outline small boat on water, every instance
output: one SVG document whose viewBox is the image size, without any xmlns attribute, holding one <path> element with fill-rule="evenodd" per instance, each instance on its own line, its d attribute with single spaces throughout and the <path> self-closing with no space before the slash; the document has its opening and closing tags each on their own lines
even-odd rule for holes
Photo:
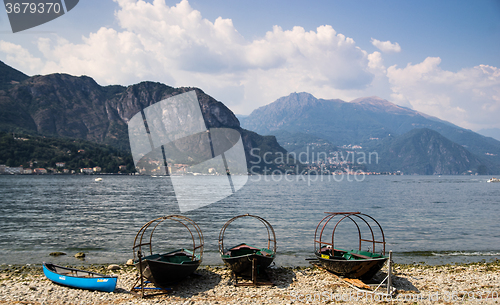
<svg viewBox="0 0 500 305">
<path fill-rule="evenodd" d="M 100 177 L 94 179 L 96 180 L 94 181 L 98 182 L 104 180 Z"/>
<path fill-rule="evenodd" d="M 365 280 L 371 279 L 384 265 L 387 261 L 389 257 L 385 255 L 385 237 L 382 229 L 379 223 L 373 218 L 368 215 L 357 212 L 343 212 L 341 213 L 327 213 L 328 215 L 321 220 L 316 229 L 314 240 L 315 250 L 315 255 L 322 267 L 333 273 L 344 277 Z M 346 219 L 353 221 L 358 231 L 357 237 L 359 237 L 357 250 L 348 250 L 335 247 L 335 231 L 341 222 Z M 340 218 L 333 227 L 332 235 L 327 238 L 323 235 L 328 223 L 337 216 Z M 380 230 L 380 239 L 376 241 L 374 231 L 368 221 L 376 224 Z M 372 236 L 363 238 L 361 229 L 357 221 L 366 225 L 367 229 L 362 232 L 368 232 Z M 368 242 L 371 247 L 372 251 L 361 251 L 362 242 Z M 382 249 L 380 253 L 375 252 L 377 244 L 382 245 Z"/>
<path fill-rule="evenodd" d="M 494 182 L 500 182 L 500 179 L 498 178 L 492 177 L 494 178 L 490 178 L 487 182 L 489 183 Z"/>
<path fill-rule="evenodd" d="M 152 288 L 146 287 L 149 282 L 162 289 L 166 289 L 171 285 L 175 284 L 189 276 L 198 268 L 202 261 L 204 242 L 202 233 L 198 225 L 193 221 L 186 217 L 178 215 L 170 215 L 161 217 L 150 221 L 143 226 L 138 232 L 135 238 L 133 247 L 134 255 L 134 263 L 139 273 L 139 278 L 130 291 L 141 290 L 141 296 L 144 298 L 146 290 Z M 179 226 L 188 230 L 188 234 L 193 240 L 189 243 L 194 246 L 191 249 L 181 248 L 163 253 L 153 253 L 152 241 L 153 233 L 157 230 L 158 226 L 167 220 L 171 220 L 179 224 Z M 149 255 L 143 256 L 148 251 Z M 136 286 L 140 281 L 140 287 Z"/>
<path fill-rule="evenodd" d="M 88 271 L 65 267 L 43 262 L 43 272 L 48 279 L 58 284 L 64 285 L 69 287 L 107 292 L 112 292 L 115 290 L 117 282 L 117 276 L 104 275 Z"/>
<path fill-rule="evenodd" d="M 247 214 L 234 217 L 227 222 L 226 223 L 221 230 L 219 237 L 219 251 L 224 262 L 235 274 L 244 276 L 246 275 L 251 276 L 254 271 L 260 273 L 263 271 L 272 263 L 276 256 L 276 238 L 275 233 L 270 223 L 261 217 Z M 228 249 L 224 248 L 224 235 L 227 228 L 232 222 L 243 217 L 252 217 L 258 219 L 266 228 L 268 233 L 267 240 L 267 247 L 258 247 L 250 245 L 246 243 L 241 243 Z"/>
</svg>

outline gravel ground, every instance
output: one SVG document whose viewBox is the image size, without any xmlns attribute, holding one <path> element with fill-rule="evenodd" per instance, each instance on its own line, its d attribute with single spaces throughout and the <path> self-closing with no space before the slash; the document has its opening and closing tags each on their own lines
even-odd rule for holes
<svg viewBox="0 0 500 305">
<path fill-rule="evenodd" d="M 421 264 L 407 265 L 394 265 L 393 283 L 397 291 L 392 297 L 380 294 L 372 294 L 356 290 L 335 276 L 315 267 L 283 268 L 285 267 L 269 268 L 268 274 L 276 286 L 248 287 L 235 287 L 231 273 L 224 267 L 203 266 L 197 270 L 197 274 L 179 283 L 170 294 L 141 299 L 132 295 L 129 291 L 137 275 L 134 267 L 120 265 L 120 270 L 108 271 L 107 266 L 76 267 L 101 273 L 119 275 L 116 291 L 111 293 L 87 291 L 60 286 L 46 279 L 40 266 L 0 266 L 0 304 L 179 304 L 331 304 L 335 303 L 350 304 L 372 304 L 376 303 L 395 304 L 457 304 L 464 303 L 487 304 L 500 304 L 500 260 L 489 263 L 476 263 L 459 265 L 430 266 Z M 375 277 L 384 278 L 386 274 L 382 271 Z"/>
</svg>

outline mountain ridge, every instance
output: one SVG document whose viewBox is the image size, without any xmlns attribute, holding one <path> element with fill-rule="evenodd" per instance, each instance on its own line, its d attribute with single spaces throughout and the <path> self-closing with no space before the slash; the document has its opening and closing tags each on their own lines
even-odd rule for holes
<svg viewBox="0 0 500 305">
<path fill-rule="evenodd" d="M 302 133 L 323 139 L 336 146 L 343 147 L 361 147 L 366 151 L 380 148 L 381 143 L 387 144 L 384 140 L 391 137 L 403 135 L 415 129 L 427 128 L 436 131 L 445 138 L 467 149 L 485 163 L 490 164 L 494 168 L 500 164 L 500 142 L 483 136 L 440 119 L 411 109 L 399 106 L 378 97 L 370 97 L 360 98 L 347 102 L 337 99 L 317 99 L 309 93 L 293 93 L 288 96 L 282 97 L 270 104 L 259 108 L 241 120 L 241 126 L 262 134 L 278 135 L 278 141 L 285 131 L 293 135 Z"/>
<path fill-rule="evenodd" d="M 0 61 L 0 90 L 4 90 L 8 89 L 13 86 L 13 85 L 22 81 L 28 78 L 29 78 L 29 76 L 20 71 L 9 66 L 4 63 L 5 62 Z"/>
<path fill-rule="evenodd" d="M 194 90 L 197 95 L 203 117 L 207 128 L 231 128 L 239 131 L 242 137 L 248 164 L 252 162 L 254 168 L 260 168 L 255 166 L 262 158 L 250 153 L 253 148 L 262 148 L 258 145 L 263 145 L 266 149 L 260 149 L 258 154 L 263 154 L 267 151 L 280 152 L 285 151 L 277 142 L 274 136 L 262 136 L 242 128 L 237 118 L 225 105 L 206 94 L 200 88 L 188 87 L 174 88 L 161 83 L 145 81 L 128 86 L 113 85 L 109 86 L 101 86 L 90 77 L 86 76 L 76 76 L 60 73 L 45 75 L 38 75 L 7 85 L 5 90 L 0 90 L 0 130 L 11 132 L 71 138 L 83 139 L 102 144 L 107 144 L 122 150 L 130 151 L 128 135 L 128 122 L 135 114 L 157 102 L 172 96 Z M 277 164 L 271 164 L 267 166 L 276 168 Z"/>
<path fill-rule="evenodd" d="M 386 145 L 379 150 L 379 163 L 371 167 L 381 171 L 388 171 L 394 168 L 398 168 L 403 172 L 410 172 L 414 174 L 427 175 L 451 175 L 480 173 L 478 174 L 498 173 L 499 169 L 497 165 L 491 164 L 482 160 L 461 146 L 444 137 L 439 133 L 433 130 L 426 128 L 420 128 L 412 130 L 405 134 L 390 140 L 391 143 Z"/>
<path fill-rule="evenodd" d="M 379 97 L 375 96 L 368 97 L 363 97 L 355 99 L 347 103 L 357 104 L 367 110 L 382 112 L 396 113 L 401 114 L 409 114 L 413 115 L 422 114 L 418 112 L 405 107 L 402 107 Z"/>
<path fill-rule="evenodd" d="M 315 152 L 322 151 L 327 152 L 337 149 L 361 149 L 365 151 L 378 150 L 388 155 L 404 142 L 413 145 L 417 142 L 412 130 L 418 130 L 434 141 L 437 147 L 446 148 L 441 155 L 427 154 L 427 158 L 445 159 L 462 158 L 456 161 L 460 165 L 463 158 L 470 168 L 481 167 L 481 173 L 500 169 L 500 142 L 442 120 L 408 108 L 399 106 L 375 96 L 360 98 L 347 102 L 337 99 L 318 99 L 306 92 L 293 93 L 265 106 L 255 109 L 250 115 L 237 117 L 225 105 L 206 94 L 200 88 L 186 87 L 174 88 L 161 83 L 146 81 L 127 86 L 115 85 L 101 86 L 90 77 L 57 73 L 30 77 L 0 62 L 0 72 L 6 72 L 0 81 L 0 130 L 31 133 L 41 135 L 85 139 L 98 143 L 111 145 L 123 150 L 129 150 L 127 122 L 134 114 L 166 98 L 192 90 L 196 92 L 207 128 L 225 127 L 238 130 L 242 137 L 248 164 L 256 165 L 257 160 L 264 160 L 263 155 L 270 150 L 275 155 L 286 153 L 285 147 L 296 153 L 303 151 L 309 143 L 315 145 Z M 431 164 L 435 171 L 414 168 L 415 172 L 438 173 L 447 171 L 438 164 Z M 415 147 L 411 152 L 415 160 L 425 155 L 423 149 Z M 466 165 L 449 171 L 455 173 L 462 172 Z M 263 166 L 278 168 L 278 164 L 257 164 Z M 257 155 L 250 153 L 253 148 L 259 148 Z M 283 147 L 276 140 L 286 141 Z M 389 170 L 400 170 L 391 166 Z M 473 156 L 464 153 L 464 149 Z M 430 133 L 427 129 L 439 134 Z M 486 171 L 481 166 L 487 166 Z"/>
</svg>

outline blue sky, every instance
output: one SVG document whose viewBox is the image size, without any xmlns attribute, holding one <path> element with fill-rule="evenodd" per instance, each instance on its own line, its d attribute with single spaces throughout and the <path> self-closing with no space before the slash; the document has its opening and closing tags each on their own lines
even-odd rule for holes
<svg viewBox="0 0 500 305">
<path fill-rule="evenodd" d="M 474 130 L 500 127 L 500 3 L 492 0 L 470 1 L 247 1 L 224 0 L 203 1 L 82 0 L 73 10 L 57 19 L 27 31 L 12 34 L 5 9 L 0 11 L 0 60 L 30 75 L 56 73 L 92 76 L 100 85 L 116 84 L 129 85 L 144 80 L 158 81 L 172 86 L 196 86 L 224 103 L 236 113 L 245 114 L 292 92 L 309 92 L 319 98 L 351 100 L 361 97 L 374 95 Z"/>
</svg>

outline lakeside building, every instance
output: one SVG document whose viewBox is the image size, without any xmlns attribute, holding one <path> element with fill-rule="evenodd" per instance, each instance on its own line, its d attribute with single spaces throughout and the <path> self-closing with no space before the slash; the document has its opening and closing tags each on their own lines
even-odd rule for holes
<svg viewBox="0 0 500 305">
<path fill-rule="evenodd" d="M 80 171 L 81 173 L 90 174 L 94 172 L 92 168 L 80 168 Z"/>
<path fill-rule="evenodd" d="M 6 167 L 5 169 L 5 173 L 10 174 L 22 174 L 23 172 L 23 167 Z"/>
<path fill-rule="evenodd" d="M 35 168 L 33 171 L 34 174 L 46 174 L 48 173 L 46 169 L 44 168 Z"/>
</svg>

